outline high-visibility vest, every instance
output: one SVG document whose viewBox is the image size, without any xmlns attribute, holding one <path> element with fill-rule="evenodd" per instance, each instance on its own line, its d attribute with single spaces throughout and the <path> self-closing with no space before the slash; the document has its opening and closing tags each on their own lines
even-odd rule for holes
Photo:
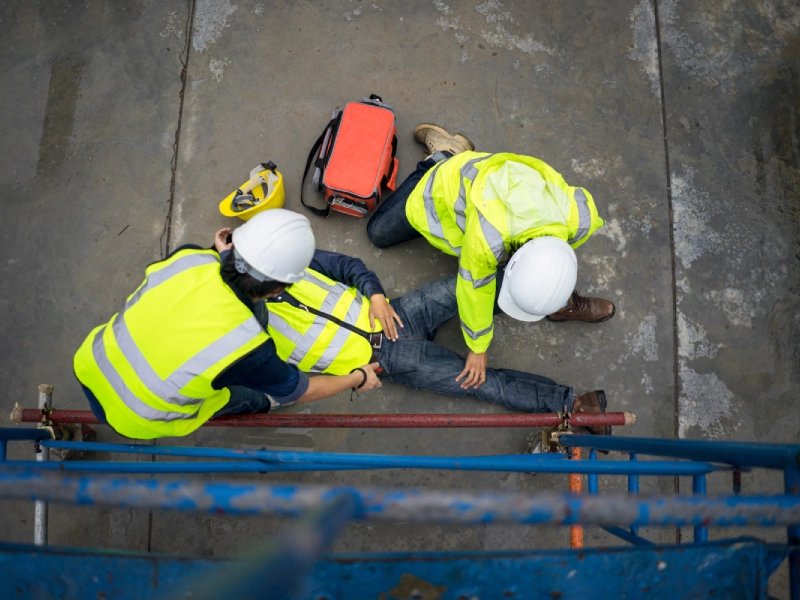
<svg viewBox="0 0 800 600">
<path fill-rule="evenodd" d="M 297 365 L 300 371 L 342 375 L 371 362 L 372 348 L 366 337 L 339 325 L 333 321 L 293 305 L 281 296 L 266 302 L 269 313 L 268 333 L 275 343 L 278 355 L 287 363 Z M 376 319 L 374 328 L 370 327 L 369 318 L 370 300 L 354 287 L 338 282 L 312 269 L 306 269 L 302 280 L 288 287 L 284 293 L 290 295 L 299 303 L 317 311 L 330 315 L 365 332 L 382 332 L 381 323 Z"/>
<path fill-rule="evenodd" d="M 147 267 L 145 280 L 108 324 L 94 328 L 74 356 L 74 371 L 80 382 L 92 392 L 104 409 L 108 422 L 120 435 L 140 439 L 186 435 L 202 425 L 229 401 L 230 393 L 227 388 L 214 390 L 211 383 L 222 371 L 269 339 L 253 312 L 244 305 L 221 277 L 219 256 L 213 250 L 182 250 L 167 259 Z"/>
<path fill-rule="evenodd" d="M 565 240 L 576 249 L 605 223 L 599 216 L 591 194 L 583 188 L 567 185 L 562 176 L 544 162 L 531 157 L 506 153 L 495 154 L 464 152 L 437 164 L 425 174 L 409 197 L 406 206 L 406 216 L 413 227 L 425 236 L 431 244 L 446 253 L 459 257 L 457 296 L 462 332 L 469 348 L 477 354 L 486 351 L 492 339 L 497 267 L 507 262 L 512 252 L 535 237 L 552 236 Z"/>
</svg>

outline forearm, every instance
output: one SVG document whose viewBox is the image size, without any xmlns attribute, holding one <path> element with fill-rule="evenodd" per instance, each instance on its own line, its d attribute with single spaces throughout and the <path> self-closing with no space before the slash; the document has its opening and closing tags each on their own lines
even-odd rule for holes
<svg viewBox="0 0 800 600">
<path fill-rule="evenodd" d="M 463 281 L 459 276 L 456 291 L 460 322 L 465 341 L 470 350 L 477 354 L 487 351 L 493 336 L 493 316 L 495 289 L 495 281 L 477 289 L 473 288 L 470 282 Z"/>
<path fill-rule="evenodd" d="M 360 385 L 363 380 L 363 374 L 359 371 L 346 375 L 339 376 L 321 375 L 309 378 L 309 385 L 307 390 L 298 400 L 299 403 L 313 402 L 334 396 L 346 390 Z"/>
<path fill-rule="evenodd" d="M 376 274 L 368 269 L 361 259 L 333 252 L 317 250 L 311 263 L 310 268 L 346 285 L 356 287 L 360 292 L 368 297 L 377 293 L 383 294 L 385 293 Z"/>
</svg>

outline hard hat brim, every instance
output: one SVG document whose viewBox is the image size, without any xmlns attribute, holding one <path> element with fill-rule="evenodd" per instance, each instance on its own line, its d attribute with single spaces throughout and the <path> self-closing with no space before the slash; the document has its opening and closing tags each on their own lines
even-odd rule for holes
<svg viewBox="0 0 800 600">
<path fill-rule="evenodd" d="M 542 319 L 547 315 L 535 315 L 524 311 L 514 303 L 511 297 L 509 287 L 509 278 L 504 278 L 498 298 L 498 306 L 504 313 L 513 318 L 521 321 L 530 322 L 534 322 Z"/>
</svg>

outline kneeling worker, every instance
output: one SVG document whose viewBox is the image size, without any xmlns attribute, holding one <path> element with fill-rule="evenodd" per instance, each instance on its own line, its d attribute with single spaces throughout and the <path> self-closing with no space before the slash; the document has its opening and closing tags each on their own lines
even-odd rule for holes
<svg viewBox="0 0 800 600">
<path fill-rule="evenodd" d="M 368 359 L 357 372 L 311 378 L 280 359 L 265 328 L 267 315 L 262 301 L 283 291 L 288 285 L 301 281 L 314 253 L 315 240 L 307 218 L 280 208 L 258 214 L 233 232 L 233 250 L 221 258 L 219 252 L 232 246 L 225 241 L 230 229 L 217 232 L 214 250 L 184 245 L 166 259 L 147 266 L 145 279 L 110 322 L 93 330 L 74 356 L 74 370 L 96 416 L 126 437 L 141 439 L 187 435 L 216 414 L 259 412 L 273 406 L 324 399 L 356 386 L 365 391 L 381 385 Z"/>
<path fill-rule="evenodd" d="M 552 321 L 583 321 L 597 323 L 610 319 L 616 310 L 609 300 L 581 296 L 574 290 L 575 278 L 567 279 L 565 271 L 576 272 L 577 263 L 573 249 L 583 244 L 603 224 L 591 195 L 586 189 L 567 185 L 563 177 L 543 161 L 532 157 L 508 153 L 475 153 L 473 143 L 461 134 L 452 135 L 438 125 L 422 124 L 415 128 L 414 138 L 427 147 L 428 154 L 413 173 L 379 207 L 368 223 L 368 237 L 382 249 L 423 235 L 435 247 L 459 259 L 457 292 L 461 329 L 470 352 L 466 363 L 467 383 L 480 383 L 485 379 L 486 354 L 493 335 L 493 315 L 498 273 L 505 271 L 505 287 L 500 293 L 500 308 L 511 317 L 524 321 L 536 321 L 546 317 Z"/>
<path fill-rule="evenodd" d="M 605 412 L 606 396 L 601 390 L 575 397 L 572 387 L 560 385 L 548 378 L 509 369 L 486 369 L 486 383 L 471 386 L 464 380 L 465 359 L 432 341 L 438 328 L 458 314 L 456 275 L 425 286 L 388 303 L 377 276 L 366 268 L 361 260 L 334 253 L 317 250 L 311 263 L 298 281 L 265 302 L 269 312 L 268 332 L 281 358 L 305 371 L 342 375 L 358 370 L 364 364 L 377 362 L 388 381 L 454 396 L 469 396 L 499 404 L 510 410 L 524 412 L 571 412 L 592 413 Z M 610 427 L 591 427 L 591 433 L 610 434 Z"/>
</svg>

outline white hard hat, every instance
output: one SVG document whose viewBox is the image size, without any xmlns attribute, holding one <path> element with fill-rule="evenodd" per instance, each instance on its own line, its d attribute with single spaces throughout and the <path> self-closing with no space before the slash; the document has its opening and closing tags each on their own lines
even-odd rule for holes
<svg viewBox="0 0 800 600">
<path fill-rule="evenodd" d="M 508 315 L 521 321 L 536 321 L 563 308 L 575 287 L 577 276 L 577 261 L 573 249 L 563 240 L 548 236 L 533 239 L 524 244 L 512 257 L 505 269 L 505 275 L 498 299 L 498 305 Z"/>
<path fill-rule="evenodd" d="M 248 274 L 259 281 L 272 280 L 291 284 L 301 280 L 305 269 L 309 266 L 315 251 L 315 239 L 309 220 L 304 216 L 288 210 L 278 208 L 268 210 L 256 215 L 234 231 L 232 238 L 237 271 Z"/>
</svg>

